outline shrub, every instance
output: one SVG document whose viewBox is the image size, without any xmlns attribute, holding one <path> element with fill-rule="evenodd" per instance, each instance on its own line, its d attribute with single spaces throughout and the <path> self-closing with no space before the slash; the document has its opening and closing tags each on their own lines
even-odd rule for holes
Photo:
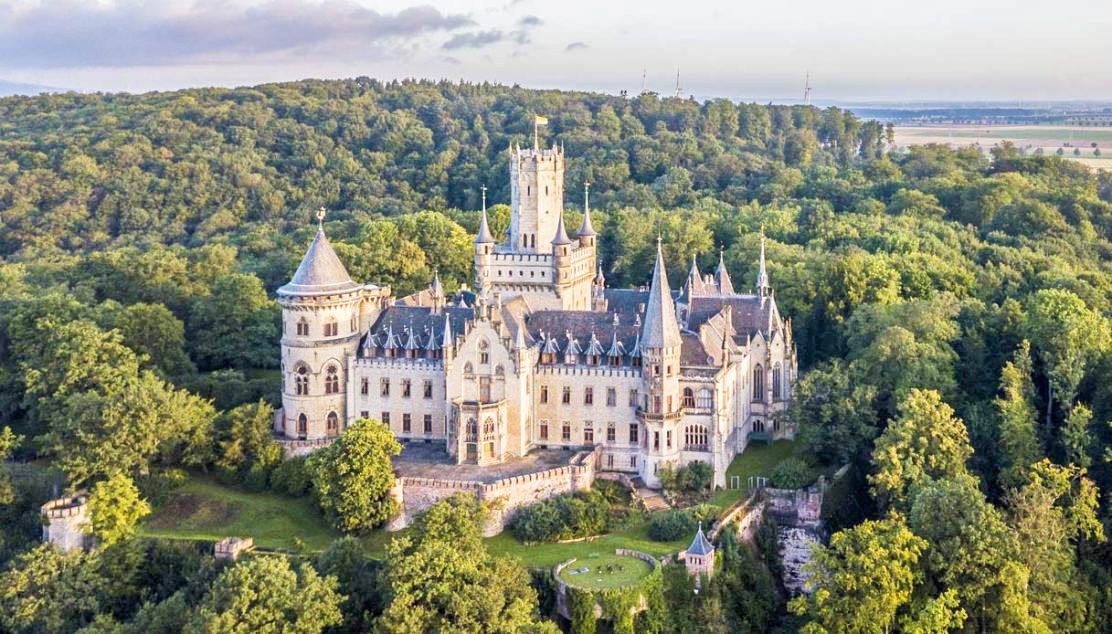
<svg viewBox="0 0 1112 634">
<path fill-rule="evenodd" d="M 310 474 L 305 466 L 305 457 L 293 457 L 278 464 L 270 473 L 270 488 L 274 491 L 295 497 L 300 497 L 308 491 L 310 484 Z"/>
<path fill-rule="evenodd" d="M 697 493 L 705 491 L 710 487 L 713 477 L 713 469 L 708 463 L 702 462 L 692 462 L 680 469 L 677 473 L 677 480 L 680 488 L 691 493 Z"/>
<path fill-rule="evenodd" d="M 510 524 L 516 538 L 523 542 L 530 543 L 590 536 L 607 532 L 610 520 L 610 504 L 603 492 L 591 492 L 557 496 L 520 509 Z"/>
<path fill-rule="evenodd" d="M 185 482 L 187 478 L 186 474 L 183 470 L 174 468 L 156 472 L 138 479 L 136 483 L 139 488 L 142 497 L 148 500 L 152 506 L 157 506 L 168 500 L 171 494 Z"/>
<path fill-rule="evenodd" d="M 696 521 L 689 512 L 677 509 L 673 509 L 668 511 L 654 515 L 650 520 L 648 527 L 648 536 L 655 541 L 673 541 L 681 538 L 696 529 Z"/>
<path fill-rule="evenodd" d="M 248 490 L 255 492 L 266 490 L 272 470 L 270 467 L 256 463 L 244 474 L 243 483 Z"/>
<path fill-rule="evenodd" d="M 814 482 L 816 475 L 813 469 L 803 460 L 799 458 L 791 457 L 780 462 L 772 471 L 770 475 L 770 483 L 773 488 L 794 489 L 802 488 Z"/>
</svg>

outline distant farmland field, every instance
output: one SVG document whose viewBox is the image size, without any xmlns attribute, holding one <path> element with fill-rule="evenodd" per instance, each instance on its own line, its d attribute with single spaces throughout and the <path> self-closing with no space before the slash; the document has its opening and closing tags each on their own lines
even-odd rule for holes
<svg viewBox="0 0 1112 634">
<path fill-rule="evenodd" d="M 895 143 L 897 147 L 934 143 L 947 144 L 955 147 L 979 145 L 986 151 L 1006 139 L 1030 154 L 1041 148 L 1045 155 L 1055 155 L 1059 149 L 1063 149 L 1063 157 L 1072 159 L 1092 167 L 1112 170 L 1112 128 L 1103 127 L 1056 126 L 1007 126 L 957 125 L 953 126 L 895 126 Z M 1080 156 L 1074 154 L 1075 149 L 1080 150 Z M 1099 154 L 1093 151 L 1099 148 Z"/>
</svg>

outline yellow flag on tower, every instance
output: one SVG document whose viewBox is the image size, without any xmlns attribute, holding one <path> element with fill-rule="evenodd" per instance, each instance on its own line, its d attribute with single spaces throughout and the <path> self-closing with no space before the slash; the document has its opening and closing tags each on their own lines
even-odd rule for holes
<svg viewBox="0 0 1112 634">
<path fill-rule="evenodd" d="M 548 120 L 546 116 L 542 115 L 535 115 L 535 125 L 539 126 L 548 124 Z"/>
</svg>

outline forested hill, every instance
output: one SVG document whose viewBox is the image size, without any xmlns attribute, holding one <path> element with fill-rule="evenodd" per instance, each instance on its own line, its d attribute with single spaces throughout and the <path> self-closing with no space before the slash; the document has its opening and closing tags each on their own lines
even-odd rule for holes
<svg viewBox="0 0 1112 634">
<path fill-rule="evenodd" d="M 0 255 L 34 254 L 55 249 L 82 251 L 139 241 L 190 244 L 241 231 L 247 222 L 282 228 L 302 224 L 315 207 L 395 215 L 425 209 L 477 209 L 480 185 L 487 184 L 491 200 L 509 200 L 505 150 L 511 143 L 532 144 L 533 114 L 548 114 L 550 125 L 541 142 L 563 144 L 568 157 L 567 188 L 571 199 L 588 179 L 599 206 L 677 207 L 708 194 L 736 204 L 751 199 L 775 172 L 773 164 L 801 165 L 829 160 L 821 145 L 843 160 L 859 151 L 875 156 L 881 146 L 883 128 L 840 111 L 666 99 L 649 94 L 631 100 L 597 93 L 528 90 L 497 85 L 420 82 L 383 83 L 365 78 L 347 81 L 308 81 L 235 89 L 201 89 L 142 94 L 68 94 L 0 99 L 0 205 L 4 210 Z"/>
</svg>

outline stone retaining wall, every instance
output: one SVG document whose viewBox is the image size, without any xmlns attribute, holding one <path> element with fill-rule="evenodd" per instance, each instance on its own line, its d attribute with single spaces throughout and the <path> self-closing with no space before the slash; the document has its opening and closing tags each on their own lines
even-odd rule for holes
<svg viewBox="0 0 1112 634">
<path fill-rule="evenodd" d="M 565 618 L 570 620 L 571 616 L 567 598 L 568 584 L 561 579 L 560 575 L 561 571 L 579 558 L 573 558 L 559 564 L 554 568 L 552 573 L 557 586 L 557 612 Z M 626 549 L 615 549 L 615 554 L 619 556 L 627 556 L 643 560 L 650 565 L 650 573 L 661 565 L 665 565 L 669 562 L 662 563 L 652 556 L 642 552 Z M 632 609 L 633 613 L 637 613 L 647 609 L 647 599 L 642 593 L 637 604 Z M 602 607 L 597 602 L 594 606 L 594 619 L 602 618 Z M 635 583 L 639 583 L 643 580 L 639 580 Z"/>
</svg>

